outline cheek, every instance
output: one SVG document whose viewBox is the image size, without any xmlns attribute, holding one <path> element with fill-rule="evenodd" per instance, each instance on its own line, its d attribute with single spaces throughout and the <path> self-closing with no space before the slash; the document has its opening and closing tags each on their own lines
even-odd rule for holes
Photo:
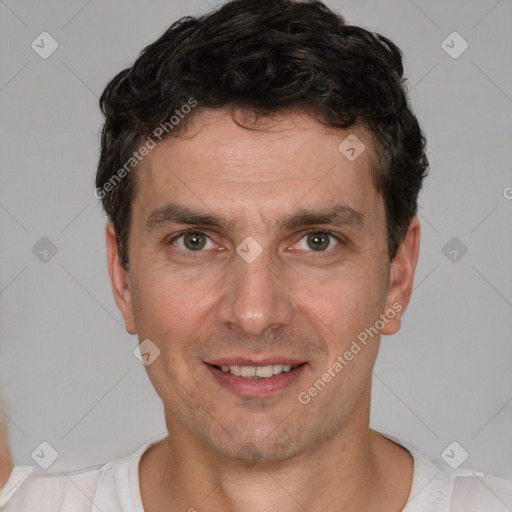
<svg viewBox="0 0 512 512">
<path fill-rule="evenodd" d="M 297 279 L 293 288 L 302 300 L 297 302 L 305 308 L 305 313 L 309 311 L 308 317 L 325 332 L 327 336 L 344 338 L 357 332 L 373 324 L 384 306 L 386 294 L 385 279 L 370 265 L 353 263 L 343 268 L 325 272 L 321 275 L 317 274 L 315 278 Z"/>
<path fill-rule="evenodd" d="M 169 345 L 165 343 L 171 341 L 174 346 L 191 336 L 203 325 L 205 316 L 211 309 L 211 301 L 215 294 L 216 285 L 222 277 L 222 274 L 211 272 L 203 272 L 199 275 L 195 272 L 185 269 L 170 269 L 168 264 L 157 266 L 150 266 L 137 276 L 136 292 L 134 298 L 135 321 L 140 338 L 149 338 L 163 350 Z"/>
</svg>

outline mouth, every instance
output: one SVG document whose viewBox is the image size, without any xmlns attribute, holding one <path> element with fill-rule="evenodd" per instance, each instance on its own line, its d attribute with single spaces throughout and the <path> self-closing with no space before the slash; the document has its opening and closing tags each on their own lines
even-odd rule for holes
<svg viewBox="0 0 512 512">
<path fill-rule="evenodd" d="M 215 378 L 220 385 L 234 392 L 239 395 L 248 396 L 261 396 L 275 394 L 282 391 L 291 386 L 299 379 L 308 363 L 307 362 L 289 361 L 270 362 L 266 360 L 264 363 L 256 364 L 252 361 L 246 360 L 243 361 L 239 360 L 234 364 L 230 364 L 234 361 L 218 361 L 219 364 L 209 363 L 204 363 L 206 367 Z"/>
<path fill-rule="evenodd" d="M 263 378 L 270 378 L 276 375 L 278 375 L 284 372 L 288 372 L 298 367 L 300 365 L 278 364 L 273 364 L 271 365 L 250 366 L 242 365 L 230 365 L 232 366 L 224 365 L 213 365 L 217 368 L 224 372 L 228 372 L 233 375 L 245 378 L 252 378 L 256 379 Z"/>
</svg>

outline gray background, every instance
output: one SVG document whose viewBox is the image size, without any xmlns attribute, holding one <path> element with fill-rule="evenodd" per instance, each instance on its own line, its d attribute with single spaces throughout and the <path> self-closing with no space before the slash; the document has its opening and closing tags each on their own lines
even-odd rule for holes
<svg viewBox="0 0 512 512">
<path fill-rule="evenodd" d="M 145 369 L 132 354 L 138 340 L 127 333 L 110 291 L 104 240 L 104 215 L 92 194 L 101 122 L 97 99 L 109 79 L 133 61 L 141 49 L 154 40 L 180 15 L 204 13 L 209 7 L 205 0 L 178 1 L 0 1 L 1 74 L 0 81 L 1 130 L 0 247 L 0 393 L 5 400 L 0 412 L 7 417 L 15 464 L 34 464 L 30 454 L 43 441 L 49 442 L 60 454 L 50 471 L 68 470 L 101 463 L 132 453 L 139 445 L 166 433 L 161 405 L 146 376 Z M 336 0 L 328 2 L 351 21 L 391 37 L 404 51 L 412 103 L 428 138 L 431 172 L 421 196 L 422 241 L 413 297 L 399 334 L 384 338 L 375 371 L 371 426 L 408 441 L 436 459 L 455 440 L 470 454 L 464 466 L 512 478 L 512 199 L 511 146 L 512 82 L 512 1 Z M 30 46 L 43 30 L 49 32 L 60 46 L 48 59 L 42 59 Z M 470 44 L 456 60 L 448 55 L 441 43 L 455 30 Z M 42 263 L 32 250 L 43 236 L 55 243 L 58 252 Z M 453 51 L 460 49 L 461 40 L 447 40 Z M 453 236 L 457 245 L 442 249 Z M 462 258 L 461 243 L 468 248 Z"/>
</svg>

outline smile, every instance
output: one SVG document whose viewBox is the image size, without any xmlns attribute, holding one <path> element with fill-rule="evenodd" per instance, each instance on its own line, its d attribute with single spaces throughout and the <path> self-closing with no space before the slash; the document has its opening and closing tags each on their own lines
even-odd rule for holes
<svg viewBox="0 0 512 512">
<path fill-rule="evenodd" d="M 223 365 L 220 367 L 223 372 L 228 372 L 234 375 L 246 378 L 269 378 L 284 372 L 288 372 L 299 365 L 279 364 L 273 364 L 275 365 L 255 366 L 237 366 L 239 365 L 229 366 Z"/>
<path fill-rule="evenodd" d="M 300 379 L 309 363 L 290 364 L 278 363 L 255 365 L 231 365 L 205 363 L 205 366 L 220 385 L 225 388 L 238 395 L 246 396 L 261 397 L 275 394 L 281 392 L 294 385 L 297 386 Z"/>
</svg>

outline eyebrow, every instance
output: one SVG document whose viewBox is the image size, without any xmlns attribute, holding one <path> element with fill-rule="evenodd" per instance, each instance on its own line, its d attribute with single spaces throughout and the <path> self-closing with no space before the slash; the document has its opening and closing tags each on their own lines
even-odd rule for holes
<svg viewBox="0 0 512 512">
<path fill-rule="evenodd" d="M 339 204 L 332 207 L 319 210 L 301 209 L 274 221 L 271 227 L 275 230 L 290 230 L 305 226 L 317 224 L 327 224 L 342 227 L 351 227 L 358 230 L 364 230 L 368 225 L 368 219 L 366 215 L 345 204 Z M 149 216 L 145 224 L 146 229 L 151 230 L 172 224 L 200 225 L 232 231 L 237 225 L 237 221 L 229 221 L 220 215 L 207 213 L 176 203 L 170 203 L 153 211 Z"/>
</svg>

